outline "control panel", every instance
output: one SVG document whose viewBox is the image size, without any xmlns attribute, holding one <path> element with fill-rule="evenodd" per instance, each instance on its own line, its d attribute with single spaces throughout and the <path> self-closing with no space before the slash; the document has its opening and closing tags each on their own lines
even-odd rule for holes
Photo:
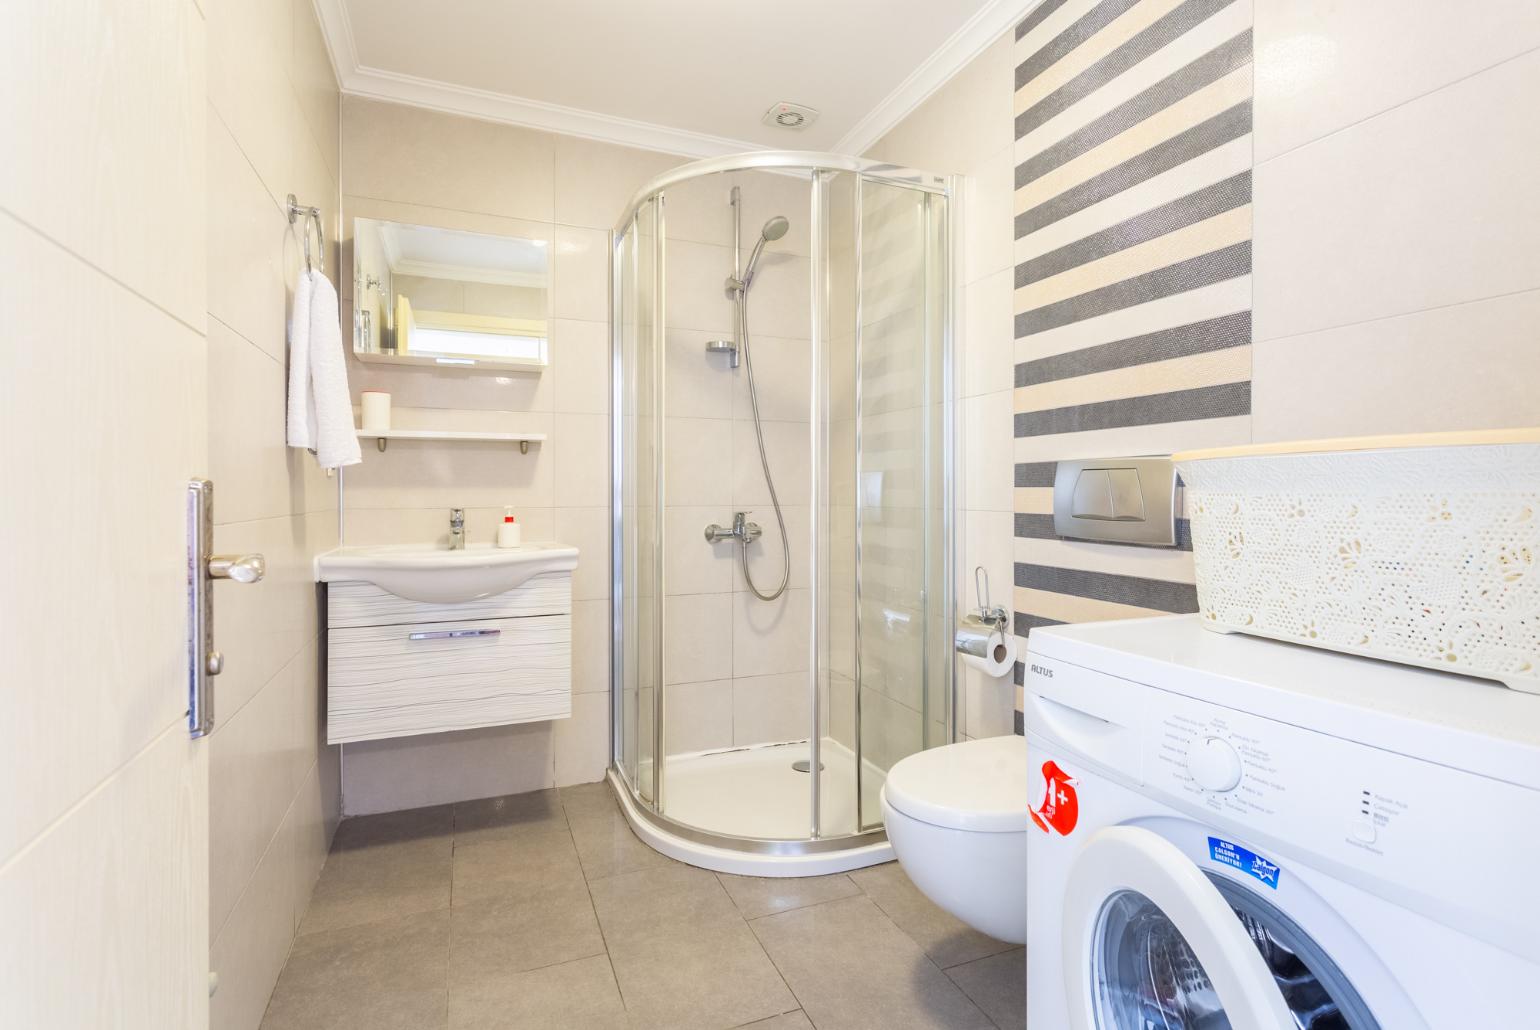
<svg viewBox="0 0 1540 1030">
<path fill-rule="evenodd" d="M 1029 652 L 1029 665 L 1043 674 L 1026 676 L 1028 734 L 1043 737 L 1073 758 L 1088 759 L 1138 783 L 1138 789 L 1240 839 L 1271 843 L 1320 867 L 1329 863 L 1375 892 L 1414 895 L 1451 917 L 1481 922 L 1480 935 L 1540 961 L 1540 938 L 1528 924 L 1540 909 L 1540 877 L 1532 876 L 1534 827 L 1540 826 L 1540 792 L 1425 760 L 1362 744 L 1342 736 L 1273 720 Z M 1245 685 L 1236 684 L 1236 703 L 1244 703 Z M 1092 788 L 1081 784 L 1082 807 Z"/>
</svg>

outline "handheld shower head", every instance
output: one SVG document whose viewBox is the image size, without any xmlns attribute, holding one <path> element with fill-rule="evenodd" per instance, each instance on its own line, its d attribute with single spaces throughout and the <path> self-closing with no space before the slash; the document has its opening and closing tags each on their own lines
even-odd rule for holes
<svg viewBox="0 0 1540 1030">
<path fill-rule="evenodd" d="M 755 268 L 766 244 L 782 238 L 789 229 L 789 221 L 785 216 L 776 215 L 769 219 L 763 226 L 760 239 L 756 242 L 739 281 L 743 290 L 747 290 L 752 281 Z"/>
</svg>

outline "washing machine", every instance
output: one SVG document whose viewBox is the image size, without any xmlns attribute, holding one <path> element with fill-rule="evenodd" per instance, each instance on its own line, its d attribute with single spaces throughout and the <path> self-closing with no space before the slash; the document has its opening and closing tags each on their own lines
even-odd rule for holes
<svg viewBox="0 0 1540 1030">
<path fill-rule="evenodd" d="M 1540 1026 L 1540 700 L 1497 684 L 1204 629 L 1195 615 L 1033 629 L 1023 671 L 1029 783 L 1027 996 L 1029 1030 L 1295 1030 L 1512 1030 Z"/>
</svg>

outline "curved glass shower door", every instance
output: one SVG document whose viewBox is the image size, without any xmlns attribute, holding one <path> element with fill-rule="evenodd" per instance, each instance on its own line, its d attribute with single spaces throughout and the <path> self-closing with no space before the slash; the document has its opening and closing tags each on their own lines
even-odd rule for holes
<svg viewBox="0 0 1540 1030">
<path fill-rule="evenodd" d="M 887 769 L 906 754 L 951 740 L 952 724 L 948 190 L 934 177 L 832 156 L 766 153 L 702 162 L 668 173 L 642 191 L 617 231 L 613 259 L 614 771 L 636 814 L 682 839 L 739 852 L 783 857 L 881 842 L 879 791 Z"/>
</svg>

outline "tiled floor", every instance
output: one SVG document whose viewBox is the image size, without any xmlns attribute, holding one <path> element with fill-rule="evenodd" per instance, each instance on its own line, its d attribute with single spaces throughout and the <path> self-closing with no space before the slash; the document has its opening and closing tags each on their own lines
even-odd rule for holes
<svg viewBox="0 0 1540 1030">
<path fill-rule="evenodd" d="M 791 1030 L 1023 1027 L 1024 961 L 1022 950 L 973 932 L 922 897 L 896 864 L 811 879 L 762 879 L 713 874 L 662 857 L 635 838 L 603 783 L 344 821 L 266 1013 L 262 1030 L 432 1030 L 669 1028 Z"/>
</svg>

